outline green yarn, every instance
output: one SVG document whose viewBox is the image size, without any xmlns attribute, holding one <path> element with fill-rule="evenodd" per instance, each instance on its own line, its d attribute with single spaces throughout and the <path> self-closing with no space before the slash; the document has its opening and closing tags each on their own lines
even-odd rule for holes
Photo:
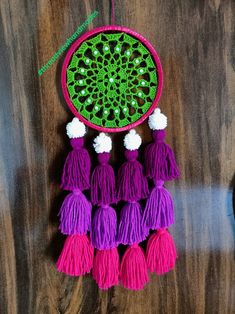
<svg viewBox="0 0 235 314">
<path fill-rule="evenodd" d="M 101 33 L 83 42 L 71 58 L 67 71 L 67 88 L 72 102 L 80 114 L 86 119 L 96 125 L 111 128 L 122 127 L 139 120 L 144 113 L 146 113 L 151 106 L 156 94 L 158 85 L 156 66 L 148 49 L 139 41 L 126 33 L 120 32 L 108 33 Z"/>
</svg>

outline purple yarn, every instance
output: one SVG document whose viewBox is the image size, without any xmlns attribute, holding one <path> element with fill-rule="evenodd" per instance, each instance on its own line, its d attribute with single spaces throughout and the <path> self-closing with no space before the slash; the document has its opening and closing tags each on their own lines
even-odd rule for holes
<svg viewBox="0 0 235 314">
<path fill-rule="evenodd" d="M 116 239 L 117 219 L 115 210 L 111 207 L 107 205 L 104 205 L 99 207 L 96 211 L 92 220 L 91 239 L 91 241 L 94 247 L 100 250 L 113 248 L 117 246 Z"/>
<path fill-rule="evenodd" d="M 141 241 L 145 240 L 148 234 L 148 229 L 143 226 L 142 221 L 142 210 L 140 204 L 137 202 L 129 202 L 124 205 L 124 206 L 121 211 L 119 227 L 118 231 L 117 242 L 126 245 L 130 245 L 141 242 Z"/>
<path fill-rule="evenodd" d="M 86 198 L 80 190 L 76 190 L 66 196 L 63 203 L 59 213 L 60 219 L 60 224 L 59 228 L 63 234 L 71 235 L 76 234 L 82 235 L 83 234 L 90 230 L 92 205 Z"/>
<path fill-rule="evenodd" d="M 156 180 L 161 180 L 165 181 L 174 179 L 180 176 L 178 167 L 175 160 L 174 154 L 172 150 L 168 144 L 164 143 L 165 134 L 165 130 L 154 130 L 153 135 L 154 143 L 149 144 L 146 148 L 145 153 L 145 169 L 147 177 L 152 178 Z"/>
<path fill-rule="evenodd" d="M 100 153 L 99 155 L 98 153 L 98 158 L 100 165 L 96 166 L 93 172 L 91 180 L 91 200 L 93 204 L 97 205 L 114 203 L 116 201 L 115 196 L 115 177 L 114 172 L 112 166 L 108 164 L 109 159 L 110 157 L 110 153 Z"/>
<path fill-rule="evenodd" d="M 126 149 L 125 154 L 128 161 L 124 162 L 121 166 L 118 172 L 118 181 L 117 179 L 118 190 L 117 194 L 118 200 L 131 201 L 137 201 L 148 196 L 149 191 L 148 190 L 148 184 L 146 179 L 143 174 L 143 168 L 139 161 L 135 160 L 138 156 L 138 151 L 136 150 L 131 151 Z"/>
<path fill-rule="evenodd" d="M 153 189 L 147 201 L 143 216 L 143 223 L 147 228 L 155 230 L 161 228 L 166 228 L 173 224 L 174 224 L 174 211 L 173 202 L 170 194 L 167 189 L 163 187 L 164 181 L 160 180 L 156 181 L 156 185 Z"/>
<path fill-rule="evenodd" d="M 70 140 L 70 142 L 73 149 L 68 155 L 65 162 L 63 170 L 62 180 L 61 184 L 61 188 L 65 190 L 71 190 L 77 189 L 84 190 L 89 188 L 90 186 L 89 180 L 90 176 L 90 165 L 91 167 L 90 157 L 87 151 L 83 146 L 84 140 L 83 138 L 74 138 Z"/>
</svg>

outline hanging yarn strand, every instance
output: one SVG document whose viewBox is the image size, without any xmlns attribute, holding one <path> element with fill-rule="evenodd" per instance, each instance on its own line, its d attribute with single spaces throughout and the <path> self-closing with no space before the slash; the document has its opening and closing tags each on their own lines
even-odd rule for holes
<svg viewBox="0 0 235 314">
<path fill-rule="evenodd" d="M 167 228 L 174 223 L 174 212 L 173 201 L 170 194 L 164 186 L 164 180 L 171 180 L 179 176 L 179 170 L 172 150 L 164 141 L 165 133 L 165 129 L 167 125 L 167 117 L 161 113 L 160 109 L 158 107 L 149 118 L 149 126 L 153 131 L 154 143 L 148 145 L 145 154 L 145 168 L 147 176 L 153 180 L 155 186 L 152 190 L 147 200 L 143 217 L 143 224 L 149 229 L 158 230 L 148 239 L 146 257 L 149 270 L 159 275 L 163 274 L 173 269 L 176 261 L 177 255 L 173 239 L 167 230 Z"/>
<path fill-rule="evenodd" d="M 139 161 L 136 159 L 138 155 L 138 149 L 142 143 L 141 137 L 137 134 L 135 130 L 130 130 L 128 134 L 124 138 L 124 145 L 126 149 L 125 154 L 127 161 L 122 164 L 118 172 L 117 186 L 118 194 L 118 199 L 126 202 L 121 211 L 120 220 L 117 239 L 119 243 L 126 245 L 131 245 L 143 241 L 147 235 L 147 230 L 143 227 L 142 220 L 142 209 L 138 201 L 148 195 L 148 188 L 147 181 L 143 173 L 143 168 Z"/>
<path fill-rule="evenodd" d="M 111 3 L 111 24 L 114 25 L 115 25 L 115 0 L 112 0 Z"/>
<path fill-rule="evenodd" d="M 130 245 L 126 251 L 121 261 L 120 278 L 122 285 L 128 289 L 137 290 L 143 289 L 148 280 L 147 266 L 143 250 L 138 245 L 138 243 L 144 240 L 147 236 L 147 228 L 144 227 L 142 221 L 142 210 L 140 205 L 138 202 L 141 198 L 145 198 L 148 194 L 148 187 L 146 178 L 144 177 L 142 165 L 137 161 L 138 151 L 137 151 L 141 144 L 141 137 L 137 134 L 135 130 L 130 130 L 124 139 L 124 145 L 126 149 L 125 155 L 128 160 L 120 167 L 118 174 L 118 198 L 127 202 L 121 210 L 120 220 L 117 239 L 120 244 Z"/>
<path fill-rule="evenodd" d="M 91 239 L 93 246 L 97 249 L 95 255 L 93 273 L 93 277 L 101 289 L 107 289 L 118 284 L 119 268 L 119 257 L 117 249 L 116 237 L 117 223 L 116 211 L 109 204 L 116 202 L 116 189 L 114 172 L 112 166 L 108 163 L 110 158 L 110 152 L 112 148 L 112 143 L 111 138 L 101 132 L 94 140 L 94 144 L 93 145 L 95 150 L 98 155 L 98 161 L 99 163 L 95 168 L 92 174 L 91 185 L 91 199 L 93 204 L 98 206 L 93 215 L 91 233 Z"/>
<path fill-rule="evenodd" d="M 90 230 L 91 224 L 91 213 L 92 207 L 90 202 L 86 198 L 82 191 L 86 189 L 90 186 L 90 158 L 88 152 L 83 146 L 83 137 L 86 132 L 85 125 L 75 118 L 69 123 L 68 123 L 66 128 L 73 150 L 68 155 L 63 169 L 62 182 L 61 186 L 66 190 L 70 190 L 72 192 L 66 196 L 59 213 L 60 219 L 60 224 L 59 228 L 62 233 L 68 235 L 62 251 L 57 263 L 57 270 L 72 276 L 79 276 L 90 272 L 93 262 L 93 252 L 94 250 L 86 233 Z"/>
<path fill-rule="evenodd" d="M 89 154 L 85 148 L 83 147 L 84 143 L 84 136 L 86 132 L 86 129 L 84 124 L 77 119 L 79 118 L 74 118 L 71 122 L 67 124 L 66 128 L 68 137 L 70 138 L 70 143 L 73 149 L 69 153 L 67 157 L 64 165 L 61 186 L 65 190 L 72 190 L 77 189 L 84 190 L 90 188 L 90 170 L 91 164 Z"/>
<path fill-rule="evenodd" d="M 140 146 L 142 141 L 140 136 L 136 132 L 133 128 L 124 138 L 124 145 L 126 149 L 125 154 L 127 161 L 123 163 L 118 172 L 118 176 L 117 183 L 118 186 L 117 193 L 118 200 L 129 201 L 129 202 L 133 201 L 137 201 L 147 197 L 149 192 L 148 189 L 148 184 L 143 172 L 143 167 L 137 159 L 138 155 L 138 149 Z"/>
<path fill-rule="evenodd" d="M 99 133 L 101 134 L 95 138 L 94 143 L 94 148 L 98 156 L 99 165 L 95 167 L 92 175 L 91 182 L 91 200 L 94 205 L 105 205 L 113 203 L 116 201 L 115 192 L 116 194 L 115 187 L 115 177 L 114 172 L 112 166 L 108 163 L 110 158 L 110 152 L 112 148 L 112 143 L 111 138 L 107 136 L 103 133 Z"/>
</svg>

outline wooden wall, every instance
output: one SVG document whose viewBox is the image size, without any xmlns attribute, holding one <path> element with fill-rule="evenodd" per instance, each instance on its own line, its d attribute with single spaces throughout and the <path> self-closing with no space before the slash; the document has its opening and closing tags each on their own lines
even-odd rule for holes
<svg viewBox="0 0 235 314">
<path fill-rule="evenodd" d="M 228 0 L 116 0 L 116 23 L 135 29 L 149 39 L 157 50 L 161 59 L 165 76 L 164 91 L 159 105 L 168 117 L 169 123 L 167 141 L 173 146 L 181 171 L 181 180 L 167 184 L 175 200 L 176 223 L 171 229 L 177 245 L 179 258 L 175 270 L 162 277 L 152 276 L 150 282 L 143 291 L 137 292 L 128 291 L 121 287 L 112 288 L 108 291 L 100 291 L 90 276 L 83 278 L 72 278 L 57 273 L 54 264 L 65 238 L 57 232 L 58 224 L 57 214 L 65 194 L 58 188 L 63 162 L 69 149 L 68 139 L 65 135 L 65 124 L 73 118 L 61 95 L 60 78 L 62 58 L 39 78 L 37 71 L 95 8 L 100 14 L 88 28 L 110 24 L 110 4 L 108 0 L 99 1 L 55 0 L 1 0 L 0 5 L 0 219 L 0 313 L 43 313 L 121 313 L 129 314 L 162 313 L 172 314 L 179 313 L 235 313 L 234 236 L 234 222 L 232 198 L 235 182 L 234 171 L 235 167 L 234 114 L 235 90 L 235 1 Z M 145 143 L 151 138 L 148 128 L 144 125 L 137 128 Z M 113 161 L 117 160 L 117 148 L 113 156 Z"/>
</svg>

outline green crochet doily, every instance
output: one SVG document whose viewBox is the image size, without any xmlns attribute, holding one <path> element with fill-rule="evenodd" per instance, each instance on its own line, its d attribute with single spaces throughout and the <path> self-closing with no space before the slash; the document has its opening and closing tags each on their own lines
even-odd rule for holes
<svg viewBox="0 0 235 314">
<path fill-rule="evenodd" d="M 135 122 L 150 108 L 156 95 L 158 82 L 156 66 L 149 51 L 140 41 L 125 33 L 120 32 L 118 33 L 101 33 L 83 42 L 73 55 L 67 68 L 67 87 L 70 99 L 80 114 L 86 119 L 94 124 L 102 127 L 113 128 L 122 127 Z"/>
</svg>

